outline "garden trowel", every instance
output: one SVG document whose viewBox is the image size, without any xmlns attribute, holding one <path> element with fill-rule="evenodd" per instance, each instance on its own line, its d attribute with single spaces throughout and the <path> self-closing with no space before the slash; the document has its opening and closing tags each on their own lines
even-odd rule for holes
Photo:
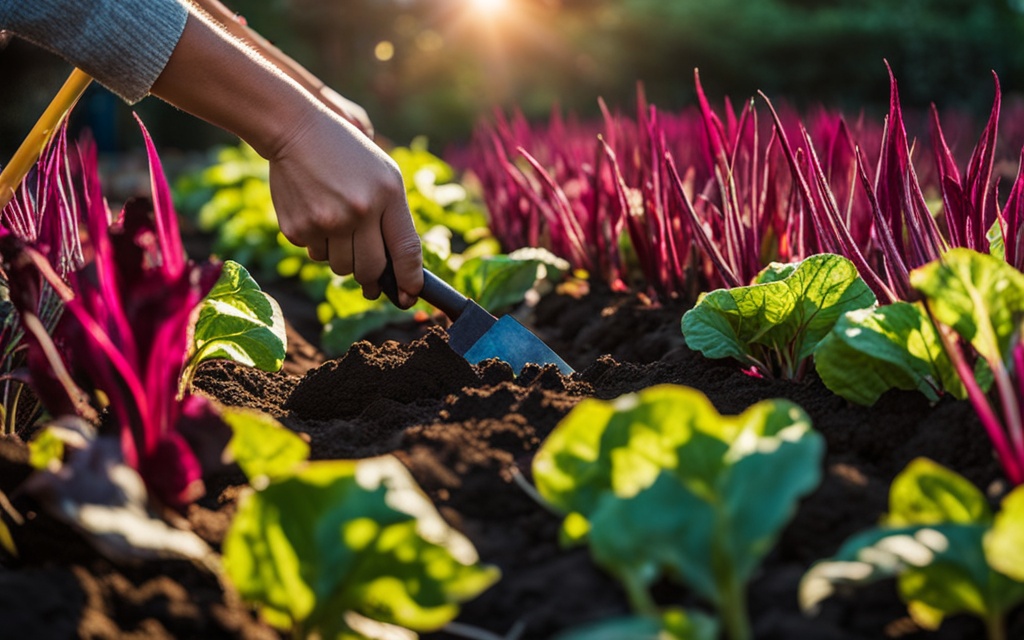
<svg viewBox="0 0 1024 640">
<path fill-rule="evenodd" d="M 475 364 L 490 358 L 497 358 L 509 363 L 517 376 L 528 362 L 540 365 L 553 364 L 565 375 L 573 374 L 573 369 L 549 347 L 528 329 L 510 315 L 497 318 L 475 302 L 463 295 L 427 269 L 424 269 L 424 285 L 419 297 L 443 312 L 453 321 L 448 330 L 450 346 L 470 363 Z M 388 266 L 380 281 L 383 291 L 391 301 L 397 303 L 397 288 L 390 260 Z"/>
</svg>

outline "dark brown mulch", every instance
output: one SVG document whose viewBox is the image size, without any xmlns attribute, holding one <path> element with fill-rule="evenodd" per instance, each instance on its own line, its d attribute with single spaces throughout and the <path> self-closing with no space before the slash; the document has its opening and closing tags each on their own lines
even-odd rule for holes
<svg viewBox="0 0 1024 640">
<path fill-rule="evenodd" d="M 822 486 L 806 498 L 749 587 L 749 608 L 758 640 L 918 638 L 957 639 L 984 637 L 980 622 L 965 616 L 953 616 L 935 633 L 924 633 L 911 622 L 888 581 L 828 600 L 817 618 L 806 618 L 797 609 L 796 584 L 812 562 L 832 554 L 849 535 L 875 524 L 884 511 L 889 482 L 913 457 L 927 456 L 958 471 L 996 498 L 1004 488 L 987 439 L 968 403 L 944 400 L 933 407 L 915 393 L 891 392 L 872 408 L 856 407 L 829 393 L 813 375 L 801 383 L 752 378 L 727 361 L 709 361 L 686 348 L 678 329 L 682 307 L 650 305 L 641 297 L 594 293 L 585 296 L 553 295 L 544 298 L 531 317 L 540 335 L 579 371 L 566 378 L 552 368 L 530 368 L 517 378 L 500 362 L 471 367 L 448 348 L 442 331 L 411 324 L 403 341 L 395 327 L 353 347 L 344 357 L 319 364 L 314 354 L 304 375 L 268 374 L 226 363 L 205 364 L 196 379 L 197 387 L 224 403 L 260 408 L 309 438 L 315 458 L 358 458 L 392 452 L 406 464 L 448 520 L 472 539 L 484 561 L 501 567 L 503 580 L 463 608 L 460 621 L 503 634 L 520 622 L 527 626 L 522 638 L 541 639 L 582 623 L 628 612 L 620 587 L 590 561 L 586 548 L 564 550 L 557 544 L 558 519 L 533 502 L 512 480 L 517 472 L 529 478 L 531 458 L 545 437 L 573 406 L 585 397 L 611 398 L 659 383 L 683 384 L 704 391 L 722 413 L 738 413 L 760 399 L 785 397 L 805 407 L 828 444 Z M 69 629 L 88 637 L 257 637 L 269 634 L 232 595 L 191 568 L 178 565 L 136 568 L 115 567 L 81 549 L 56 561 L 41 550 L 1 576 L 12 588 L 0 588 L 0 620 L 36 621 L 56 638 Z M 212 493 L 189 513 L 191 525 L 214 546 L 220 542 L 233 514 L 237 475 L 211 481 Z M 666 582 L 656 590 L 659 601 L 699 606 L 682 587 Z M 0 480 L 7 491 L 18 473 L 0 464 Z M 1013 618 L 1008 637 L 1024 637 L 1024 616 Z"/>
</svg>

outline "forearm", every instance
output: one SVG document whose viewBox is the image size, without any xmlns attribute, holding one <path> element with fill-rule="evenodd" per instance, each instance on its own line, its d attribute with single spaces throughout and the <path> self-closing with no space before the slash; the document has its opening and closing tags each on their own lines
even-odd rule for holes
<svg viewBox="0 0 1024 640">
<path fill-rule="evenodd" d="M 245 43 L 308 91 L 329 109 L 340 115 L 372 138 L 373 134 L 373 126 L 367 113 L 362 107 L 334 91 L 307 69 L 251 28 L 232 11 L 219 0 L 193 0 L 194 4 L 199 7 L 230 34 Z"/>
<path fill-rule="evenodd" d="M 230 33 L 246 43 L 301 85 L 315 95 L 326 87 L 325 83 L 311 73 L 297 62 L 240 20 L 236 14 L 218 0 L 192 0 Z"/>
<path fill-rule="evenodd" d="M 227 34 L 221 27 L 199 12 L 191 10 L 179 43 L 151 90 L 153 94 L 183 110 L 237 135 L 255 148 L 258 153 L 269 159 L 302 126 L 298 114 L 309 113 L 312 97 L 293 80 L 271 64 Z"/>
</svg>

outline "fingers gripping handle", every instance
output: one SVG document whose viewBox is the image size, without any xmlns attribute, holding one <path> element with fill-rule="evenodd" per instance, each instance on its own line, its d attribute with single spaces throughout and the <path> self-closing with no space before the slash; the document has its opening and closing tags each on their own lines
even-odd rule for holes
<svg viewBox="0 0 1024 640">
<path fill-rule="evenodd" d="M 467 298 L 427 269 L 423 269 L 424 285 L 418 296 L 443 312 L 453 321 L 459 317 L 469 302 Z M 392 261 L 389 256 L 385 269 L 378 282 L 383 292 L 393 304 L 402 308 L 398 296 L 398 288 Z"/>
</svg>

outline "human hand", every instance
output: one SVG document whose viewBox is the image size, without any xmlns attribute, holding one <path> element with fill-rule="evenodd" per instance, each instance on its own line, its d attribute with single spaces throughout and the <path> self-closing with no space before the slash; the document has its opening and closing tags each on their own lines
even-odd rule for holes
<svg viewBox="0 0 1024 640">
<path fill-rule="evenodd" d="M 386 265 L 385 244 L 391 257 L 398 286 L 400 307 L 407 308 L 413 304 L 422 287 L 422 259 L 419 239 L 410 214 L 401 175 L 396 164 L 388 155 L 338 115 L 322 109 L 317 109 L 303 120 L 296 133 L 270 158 L 270 188 L 281 231 L 290 242 L 307 249 L 311 259 L 328 262 L 334 272 L 340 275 L 353 274 L 368 299 L 376 299 L 381 292 L 378 280 Z"/>
<path fill-rule="evenodd" d="M 309 89 L 227 33 L 220 24 L 193 8 L 170 59 L 152 88 L 152 93 L 181 109 L 238 135 L 270 162 L 270 188 L 281 231 L 289 241 L 308 250 L 311 259 L 328 261 L 333 271 L 342 275 L 354 274 L 366 297 L 374 299 L 381 293 L 378 281 L 386 265 L 385 245 L 392 258 L 400 306 L 411 307 L 422 288 L 423 276 L 420 243 L 408 208 L 403 181 L 396 163 L 352 124 L 313 95 Z"/>
</svg>

